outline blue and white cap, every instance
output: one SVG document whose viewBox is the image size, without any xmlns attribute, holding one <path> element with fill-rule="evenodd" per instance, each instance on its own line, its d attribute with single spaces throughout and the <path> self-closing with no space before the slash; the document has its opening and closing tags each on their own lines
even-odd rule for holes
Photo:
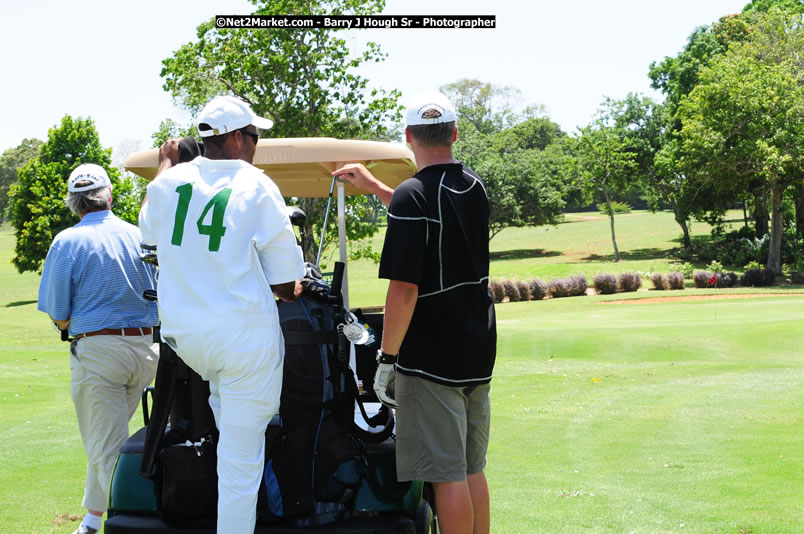
<svg viewBox="0 0 804 534">
<path fill-rule="evenodd" d="M 68 192 L 81 192 L 106 187 L 111 187 L 111 182 L 104 168 L 95 164 L 82 164 L 75 168 L 72 172 L 68 180 Z M 91 183 L 77 187 L 75 183 L 87 181 Z"/>
</svg>

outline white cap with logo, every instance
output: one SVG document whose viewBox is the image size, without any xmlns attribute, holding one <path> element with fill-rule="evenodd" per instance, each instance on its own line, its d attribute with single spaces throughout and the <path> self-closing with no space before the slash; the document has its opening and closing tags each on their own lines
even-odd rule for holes
<svg viewBox="0 0 804 534">
<path fill-rule="evenodd" d="M 257 116 L 246 102 L 232 96 L 219 96 L 212 99 L 202 110 L 198 117 L 198 124 L 207 124 L 212 128 L 204 131 L 199 128 L 199 132 L 202 137 L 221 135 L 240 129 L 252 124 L 261 129 L 269 129 L 274 125 L 271 120 Z"/>
<path fill-rule="evenodd" d="M 406 122 L 407 126 L 427 125 L 454 122 L 457 120 L 454 108 L 445 95 L 435 91 L 428 91 L 416 94 L 411 101 L 406 113 Z"/>
<path fill-rule="evenodd" d="M 75 168 L 72 172 L 68 180 L 68 192 L 81 192 L 111 186 L 110 180 L 104 168 L 95 164 L 82 164 Z M 75 183 L 89 181 L 91 183 L 77 187 Z"/>
</svg>

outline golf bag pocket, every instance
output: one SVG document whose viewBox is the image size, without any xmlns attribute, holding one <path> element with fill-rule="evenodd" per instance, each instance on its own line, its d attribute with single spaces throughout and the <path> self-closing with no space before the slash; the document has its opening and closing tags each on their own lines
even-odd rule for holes
<svg viewBox="0 0 804 534">
<path fill-rule="evenodd" d="M 162 510 L 166 520 L 205 519 L 214 518 L 217 510 L 217 463 L 215 446 L 210 436 L 195 442 L 188 441 L 165 448 L 160 452 L 159 461 L 162 472 Z"/>
<path fill-rule="evenodd" d="M 272 444 L 265 468 L 264 478 L 268 508 L 272 515 L 285 519 L 290 523 L 298 527 L 323 525 L 340 519 L 346 515 L 345 503 L 352 498 L 360 482 L 360 476 L 357 463 L 360 453 L 347 437 L 333 415 L 328 413 L 321 417 L 310 418 L 306 424 L 300 424 L 290 428 L 284 428 Z"/>
<path fill-rule="evenodd" d="M 314 470 L 315 483 L 314 498 L 319 501 L 345 503 L 351 499 L 360 481 L 360 472 L 357 464 L 362 453 L 357 448 L 338 423 L 338 419 L 332 415 L 328 415 L 323 418 L 318 434 L 318 439 L 315 457 Z"/>
</svg>

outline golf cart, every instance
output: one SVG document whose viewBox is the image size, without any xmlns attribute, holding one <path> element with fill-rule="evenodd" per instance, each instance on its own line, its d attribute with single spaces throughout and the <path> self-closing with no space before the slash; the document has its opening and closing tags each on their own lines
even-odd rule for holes
<svg viewBox="0 0 804 534">
<path fill-rule="evenodd" d="M 319 309 L 331 314 L 334 335 L 320 337 L 323 362 L 328 342 L 330 364 L 338 376 L 324 374 L 327 381 L 341 383 L 341 395 L 332 402 L 352 420 L 348 437 L 362 453 L 353 474 L 348 490 L 338 494 L 336 521 L 317 521 L 305 517 L 276 515 L 265 482 L 259 494 L 256 533 L 336 533 L 417 534 L 437 532 L 431 488 L 419 481 L 401 485 L 396 481 L 392 413 L 379 405 L 371 387 L 376 366 L 374 356 L 382 330 L 383 313 L 376 310 L 350 309 L 349 303 L 345 232 L 345 195 L 363 194 L 349 184 L 332 178 L 331 172 L 346 163 L 362 162 L 383 182 L 394 188 L 416 172 L 412 153 L 403 145 L 366 141 L 351 141 L 328 138 L 302 138 L 294 139 L 260 139 L 253 163 L 268 174 L 286 198 L 337 198 L 340 258 L 331 281 L 322 280 L 316 265 L 307 272 L 317 293 Z M 209 385 L 183 363 L 170 346 L 160 341 L 157 327 L 154 340 L 160 343 L 160 362 L 154 387 L 145 390 L 142 403 L 144 426 L 124 443 L 112 478 L 108 514 L 104 527 L 106 534 L 153 533 L 211 533 L 215 531 L 216 485 L 214 444 L 218 435 L 207 402 Z M 154 178 L 158 165 L 157 149 L 132 154 L 124 165 L 130 171 L 147 178 Z M 279 424 L 276 416 L 266 431 L 266 452 L 279 440 Z M 292 345 L 317 345 L 286 332 L 286 354 L 293 350 Z M 289 208 L 290 221 L 301 229 L 306 216 L 301 210 Z M 165 461 L 179 453 L 183 457 L 177 468 L 188 478 L 175 485 L 176 460 Z M 142 255 L 145 261 L 159 262 L 154 252 Z M 286 355 L 285 375 L 287 383 L 288 365 Z M 145 296 L 156 301 L 156 293 Z M 296 466 L 284 466 L 292 472 Z M 319 332 L 309 332 L 310 339 Z M 280 322 L 283 316 L 280 302 Z"/>
</svg>

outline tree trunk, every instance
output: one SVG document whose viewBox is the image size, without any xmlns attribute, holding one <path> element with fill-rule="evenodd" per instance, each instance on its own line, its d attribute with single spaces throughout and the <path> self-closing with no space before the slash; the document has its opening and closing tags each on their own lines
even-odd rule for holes
<svg viewBox="0 0 804 534">
<path fill-rule="evenodd" d="M 608 208 L 610 220 L 611 234 L 612 241 L 615 255 L 615 262 L 620 262 L 620 257 L 616 241 L 615 233 L 614 218 L 614 211 L 612 206 L 610 200 L 606 186 L 604 185 L 602 189 L 606 203 Z"/>
<path fill-rule="evenodd" d="M 742 204 L 744 219 L 744 227 L 748 229 L 748 217 L 746 205 L 746 201 L 744 199 L 742 203 Z"/>
<path fill-rule="evenodd" d="M 681 215 L 676 202 L 671 201 L 671 206 L 673 210 L 674 216 L 675 221 L 678 223 L 682 230 L 683 236 L 682 235 L 683 242 L 683 246 L 685 250 L 690 250 L 692 246 L 687 223 L 687 218 Z"/>
<path fill-rule="evenodd" d="M 755 223 L 756 236 L 759 238 L 769 233 L 768 203 L 767 194 L 765 191 L 758 191 L 754 193 L 755 200 L 754 205 L 753 216 Z"/>
<path fill-rule="evenodd" d="M 804 236 L 804 185 L 799 184 L 794 187 L 794 202 L 796 226 L 796 235 L 800 237 Z"/>
<path fill-rule="evenodd" d="M 302 209 L 309 216 L 304 225 L 304 238 L 302 241 L 302 250 L 304 259 L 306 262 L 315 263 L 317 254 L 317 245 L 314 237 L 315 235 L 313 226 L 311 225 L 310 216 L 315 208 L 313 199 L 303 198 L 298 199 L 300 209 Z"/>
<path fill-rule="evenodd" d="M 772 217 L 771 236 L 767 268 L 777 274 L 781 274 L 781 246 L 783 234 L 783 215 L 782 211 L 783 197 L 782 185 L 774 184 L 772 191 Z"/>
</svg>

